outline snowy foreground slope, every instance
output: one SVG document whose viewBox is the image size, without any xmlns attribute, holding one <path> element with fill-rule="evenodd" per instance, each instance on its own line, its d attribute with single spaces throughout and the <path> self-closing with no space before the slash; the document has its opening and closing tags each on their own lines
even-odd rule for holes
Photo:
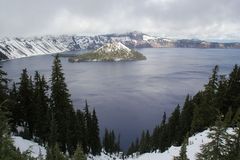
<svg viewBox="0 0 240 160">
<path fill-rule="evenodd" d="M 209 132 L 209 130 L 206 130 L 193 136 L 188 139 L 188 143 L 189 143 L 187 147 L 187 155 L 190 160 L 195 160 L 196 158 L 196 154 L 200 152 L 201 145 L 208 143 L 211 141 L 207 136 Z M 137 157 L 127 159 L 129 160 L 173 160 L 174 155 L 175 156 L 179 156 L 180 151 L 181 147 L 179 147 L 171 146 L 168 150 L 162 153 L 147 153 L 139 156 Z"/>
<path fill-rule="evenodd" d="M 12 136 L 12 138 L 14 146 L 20 150 L 20 152 L 24 152 L 28 151 L 31 152 L 31 156 L 36 158 L 41 154 L 44 158 L 46 155 L 46 149 L 43 147 L 34 142 L 21 138 L 23 137 L 16 136 Z"/>
<path fill-rule="evenodd" d="M 195 160 L 196 158 L 196 154 L 200 152 L 200 149 L 201 145 L 205 144 L 211 141 L 207 136 L 210 131 L 208 129 L 189 138 L 188 143 L 189 141 L 189 143 L 187 147 L 187 155 L 190 160 Z M 157 152 L 147 153 L 137 156 L 136 155 L 132 157 L 127 158 L 124 160 L 173 160 L 173 156 L 178 156 L 180 151 L 180 147 L 171 146 L 168 150 L 162 153 Z M 19 148 L 21 152 L 27 151 L 28 150 L 32 152 L 33 153 L 31 153 L 33 157 L 38 157 L 41 149 L 41 153 L 44 157 L 46 154 L 46 149 L 31 141 L 22 139 L 21 137 L 14 136 L 12 137 L 15 147 Z M 87 160 L 120 160 L 122 159 L 114 155 L 110 156 L 103 153 L 102 152 L 101 156 L 93 156 L 89 155 Z"/>
<path fill-rule="evenodd" d="M 174 160 L 172 159 L 176 156 L 179 156 L 179 154 L 181 147 L 179 147 L 171 146 L 168 150 L 162 153 L 157 152 L 147 153 L 137 156 L 136 155 L 132 157 L 126 158 L 126 160 Z M 189 143 L 187 147 L 187 155 L 190 160 L 195 160 L 196 158 L 196 154 L 200 152 L 201 145 L 205 144 L 211 141 L 207 136 L 209 132 L 209 130 L 206 130 L 202 132 L 197 134 L 196 135 L 189 138 Z M 100 156 L 90 158 L 87 160 L 119 160 L 121 159 L 113 156 L 112 158 L 106 155 L 103 154 Z"/>
</svg>

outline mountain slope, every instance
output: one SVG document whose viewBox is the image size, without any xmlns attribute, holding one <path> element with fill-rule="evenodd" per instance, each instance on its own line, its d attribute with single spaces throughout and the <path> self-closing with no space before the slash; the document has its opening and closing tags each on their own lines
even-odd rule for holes
<svg viewBox="0 0 240 160">
<path fill-rule="evenodd" d="M 63 52 L 69 50 L 66 45 L 57 40 L 53 37 L 42 37 L 40 38 L 25 39 L 21 38 L 10 39 L 6 38 L 2 40 L 0 40 L 0 54 L 3 60 L 4 59 L 11 59 L 24 57 L 38 55 L 46 54 Z"/>
<path fill-rule="evenodd" d="M 181 40 L 177 40 L 165 38 L 161 38 L 156 36 L 152 36 L 139 32 L 128 32 L 130 33 L 118 34 L 111 34 L 92 36 L 65 35 L 57 36 L 46 36 L 31 38 L 4 38 L 0 39 L 0 59 L 11 59 L 24 57 L 38 55 L 56 53 L 67 51 L 78 50 L 90 50 L 99 48 L 105 44 L 110 43 L 114 41 L 120 42 L 126 46 L 130 48 L 183 48 L 240 48 L 240 43 L 220 43 L 208 42 L 199 40 L 185 39 Z"/>
</svg>

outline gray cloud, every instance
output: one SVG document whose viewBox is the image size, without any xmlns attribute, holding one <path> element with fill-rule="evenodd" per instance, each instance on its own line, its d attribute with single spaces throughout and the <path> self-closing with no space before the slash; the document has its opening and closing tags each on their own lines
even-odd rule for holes
<svg viewBox="0 0 240 160">
<path fill-rule="evenodd" d="M 156 35 L 177 38 L 183 38 L 220 39 L 240 40 L 240 13 L 239 8 L 240 4 L 240 0 L 152 0 L 67 0 L 1 0 L 0 5 L 0 36 L 30 36 L 50 34 L 76 34 L 87 35 L 117 32 L 124 32 L 136 30 Z"/>
</svg>

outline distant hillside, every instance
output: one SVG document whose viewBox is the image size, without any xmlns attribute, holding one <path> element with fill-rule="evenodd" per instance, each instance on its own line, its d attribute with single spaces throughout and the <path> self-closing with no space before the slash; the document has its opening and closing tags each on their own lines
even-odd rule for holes
<svg viewBox="0 0 240 160">
<path fill-rule="evenodd" d="M 177 40 L 152 36 L 139 32 L 128 32 L 130 33 L 118 34 L 111 34 L 92 36 L 65 35 L 57 36 L 48 36 L 28 38 L 4 38 L 0 39 L 0 59 L 11 59 L 24 57 L 38 55 L 56 53 L 62 52 L 66 51 L 92 49 L 90 50 L 96 49 L 102 46 L 107 43 L 110 43 L 114 41 L 120 42 L 130 48 L 240 48 L 240 43 L 223 43 L 209 42 L 198 40 L 185 39 L 181 40 Z"/>
<path fill-rule="evenodd" d="M 103 46 L 92 52 L 87 53 L 75 56 L 76 57 L 70 57 L 69 60 L 71 62 L 80 62 L 99 61 L 126 61 L 145 60 L 146 58 L 146 57 L 142 55 L 142 54 L 127 47 L 120 42 L 114 42 L 112 43 L 108 43 L 103 45 Z"/>
</svg>

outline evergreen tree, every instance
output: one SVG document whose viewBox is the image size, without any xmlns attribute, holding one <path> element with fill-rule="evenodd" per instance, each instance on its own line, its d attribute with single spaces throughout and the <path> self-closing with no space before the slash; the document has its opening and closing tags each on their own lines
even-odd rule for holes
<svg viewBox="0 0 240 160">
<path fill-rule="evenodd" d="M 181 145 L 180 155 L 173 160 L 189 160 L 187 157 L 187 153 L 186 155 L 187 151 L 187 147 L 186 149 L 187 145 L 187 143 L 188 139 L 186 138 L 183 142 L 182 147 Z"/>
<path fill-rule="evenodd" d="M 218 88 L 218 92 L 217 90 L 215 104 L 216 108 L 218 108 L 221 114 L 225 115 L 228 111 L 229 106 L 230 108 L 229 104 L 228 100 L 229 100 L 227 93 L 228 89 L 228 81 L 224 75 L 220 75 L 220 78 L 218 84 L 219 82 Z"/>
<path fill-rule="evenodd" d="M 116 140 L 116 138 L 115 134 L 113 130 L 111 131 L 107 131 L 109 130 L 105 129 L 105 133 L 103 139 L 103 147 L 106 152 L 111 154 L 114 153 L 119 153 L 120 149 L 120 134 Z"/>
<path fill-rule="evenodd" d="M 133 141 L 128 149 L 127 154 L 128 156 L 133 154 L 135 151 L 135 145 Z"/>
<path fill-rule="evenodd" d="M 92 154 L 95 155 L 100 154 L 101 150 L 101 142 L 99 136 L 99 130 L 98 121 L 95 110 L 94 108 L 91 120 L 90 136 L 90 140 L 91 144 L 90 143 Z"/>
<path fill-rule="evenodd" d="M 48 146 L 52 148 L 57 144 L 57 139 L 58 135 L 57 128 L 57 123 L 55 119 L 54 113 L 52 111 L 52 114 L 50 124 L 50 133 L 48 139 Z"/>
<path fill-rule="evenodd" d="M 228 159 L 235 160 L 239 160 L 240 158 L 240 109 L 238 109 L 235 115 L 233 121 L 234 126 L 235 124 L 234 130 L 234 134 L 231 134 L 227 140 L 226 139 L 227 143 L 226 145 L 231 146 L 231 151 L 228 157 Z"/>
<path fill-rule="evenodd" d="M 86 153 L 87 153 L 87 145 L 86 136 L 84 135 L 86 135 L 85 131 L 86 133 L 85 123 L 84 114 L 81 110 L 77 110 L 76 117 L 76 129 L 75 133 L 77 136 L 76 140 L 78 144 L 81 144 L 82 146 L 83 152 Z"/>
<path fill-rule="evenodd" d="M 180 145 L 176 143 L 179 142 L 179 135 L 175 133 L 178 133 L 180 126 L 180 106 L 178 105 L 175 109 L 172 114 L 169 118 L 168 125 L 167 124 L 168 134 L 168 146 L 172 146 L 170 145 L 175 144 Z"/>
<path fill-rule="evenodd" d="M 184 102 L 183 108 L 180 115 L 180 126 L 179 131 L 178 133 L 180 138 L 178 144 L 181 144 L 183 142 L 184 138 L 186 135 L 191 129 L 191 125 L 193 117 L 194 105 L 191 100 L 189 95 L 188 94 L 185 100 L 185 104 Z"/>
<path fill-rule="evenodd" d="M 116 138 L 115 133 L 113 130 L 110 132 L 110 139 L 109 137 L 110 141 L 110 152 L 111 154 L 115 152 L 115 142 Z"/>
<path fill-rule="evenodd" d="M 35 73 L 34 82 L 35 82 L 34 87 L 34 97 L 35 115 L 35 133 L 38 138 L 39 136 L 39 140 L 38 140 L 40 144 L 45 144 L 47 141 L 49 133 L 50 128 L 49 127 L 50 119 L 49 100 L 48 95 L 47 97 L 48 88 L 47 83 L 43 75 L 42 78 L 38 72 Z"/>
<path fill-rule="evenodd" d="M 159 139 L 160 143 L 159 148 L 161 152 L 164 152 L 168 147 L 168 139 L 167 141 L 168 135 L 167 127 L 168 126 L 164 125 L 160 127 L 160 138 Z"/>
<path fill-rule="evenodd" d="M 69 154 L 72 155 L 73 155 L 75 150 L 76 150 L 78 142 L 77 143 L 77 139 L 78 135 L 76 134 L 77 132 L 77 118 L 74 110 L 70 111 L 69 111 L 68 115 L 69 119 L 68 118 L 69 123 L 68 121 L 67 136 L 67 143 L 66 141 L 67 145 L 67 149 Z"/>
<path fill-rule="evenodd" d="M 150 135 L 149 131 L 147 129 L 146 133 L 144 130 L 142 133 L 139 146 L 139 151 L 142 155 L 142 153 L 150 152 L 151 148 L 150 143 L 151 142 Z"/>
<path fill-rule="evenodd" d="M 198 98 L 199 97 L 200 99 L 199 104 L 196 105 L 194 109 L 194 113 L 192 122 L 191 127 L 191 133 L 194 133 L 202 131 L 206 128 L 212 125 L 214 125 L 214 123 L 216 120 L 217 116 L 219 113 L 218 107 L 216 105 L 216 97 L 218 89 L 219 84 L 218 81 L 219 76 L 218 75 L 218 70 L 219 70 L 218 66 L 215 66 L 213 70 L 212 74 L 207 85 L 205 85 L 205 89 L 203 92 L 199 92 Z"/>
<path fill-rule="evenodd" d="M 208 137 L 213 140 L 212 141 L 202 146 L 201 151 L 202 152 L 198 154 L 197 157 L 198 160 L 226 160 L 231 150 L 230 146 L 229 146 L 225 144 L 227 139 L 229 138 L 229 136 L 226 131 L 226 127 L 225 129 L 224 124 L 219 118 L 216 122 L 215 126 L 210 129 L 213 131 L 209 132 Z"/>
<path fill-rule="evenodd" d="M 14 147 L 10 137 L 10 132 L 8 124 L 8 118 L 7 120 L 8 115 L 9 114 L 4 111 L 5 110 L 2 105 L 3 103 L 3 101 L 0 105 L 0 159 L 3 160 L 10 160 L 14 159 L 19 160 L 30 160 L 30 157 L 22 155 L 21 153 L 17 151 L 15 147 Z"/>
<path fill-rule="evenodd" d="M 84 116 L 85 124 L 85 137 L 86 141 L 87 151 L 88 152 L 90 151 L 90 147 L 91 141 L 90 137 L 91 133 L 90 134 L 91 130 L 91 113 L 89 111 L 89 106 L 87 100 L 85 100 Z"/>
<path fill-rule="evenodd" d="M 51 83 L 51 106 L 54 113 L 55 119 L 58 125 L 57 126 L 57 132 L 59 133 L 57 139 L 61 151 L 66 152 L 67 140 L 67 134 L 68 128 L 70 121 L 70 114 L 73 110 L 72 103 L 70 99 L 70 95 L 66 85 L 65 80 L 64 74 L 62 70 L 62 66 L 58 55 L 56 56 L 55 56 L 52 68 Z"/>
<path fill-rule="evenodd" d="M 33 135 L 34 126 L 35 116 L 34 112 L 35 110 L 33 103 L 33 93 L 32 82 L 29 76 L 28 77 L 27 69 L 23 69 L 20 80 L 20 84 L 18 94 L 18 99 L 17 97 L 18 103 L 18 105 L 20 113 L 17 114 L 21 115 L 21 118 L 19 120 L 19 125 L 26 127 L 26 130 L 29 130 L 29 135 L 26 137 L 25 138 L 31 139 Z"/>
<path fill-rule="evenodd" d="M 132 153 L 136 153 L 139 152 L 140 148 L 139 147 L 139 139 L 138 138 L 134 141 L 136 142 L 132 142 L 128 149 L 127 154 L 128 156 L 134 154 Z"/>
<path fill-rule="evenodd" d="M 164 112 L 162 119 L 161 125 L 165 125 L 166 123 L 166 112 Z"/>
<path fill-rule="evenodd" d="M 16 85 L 16 83 L 13 83 L 11 90 L 10 88 L 9 97 L 9 104 L 8 102 L 9 108 L 9 112 L 11 113 L 10 118 L 11 130 L 16 133 L 18 132 L 15 129 L 17 125 L 18 123 L 19 125 L 20 120 L 22 115 L 20 115 L 21 111 L 17 101 L 18 93 Z"/>
<path fill-rule="evenodd" d="M 232 122 L 232 117 L 233 115 L 232 110 L 230 107 L 224 118 L 224 123 L 226 127 L 227 127 L 231 126 Z"/>
<path fill-rule="evenodd" d="M 151 147 L 154 149 L 152 150 L 157 150 L 159 148 L 160 144 L 160 127 L 158 126 L 156 126 L 153 131 L 151 139 Z"/>
<path fill-rule="evenodd" d="M 156 126 L 153 131 L 151 138 L 151 148 L 154 150 L 160 149 L 161 151 L 162 147 L 163 149 L 165 145 L 164 143 L 165 141 L 163 137 L 165 133 L 164 134 L 164 129 L 166 126 L 166 112 L 164 112 L 160 126 Z"/>
<path fill-rule="evenodd" d="M 78 145 L 73 157 L 73 160 L 87 160 L 87 159 L 83 152 L 81 147 Z"/>
<path fill-rule="evenodd" d="M 65 158 L 63 154 L 60 152 L 59 147 L 56 143 L 55 145 L 47 150 L 47 153 L 46 160 L 67 160 L 67 158 Z"/>
<path fill-rule="evenodd" d="M 137 152 L 138 152 L 140 147 L 140 144 L 138 143 L 140 143 L 138 138 L 136 138 L 135 142 L 134 151 L 133 149 L 134 152 L 132 153 Z"/>
<path fill-rule="evenodd" d="M 110 152 L 110 138 L 109 133 L 107 129 L 105 129 L 105 133 L 103 139 L 103 146 L 104 150 L 108 153 Z"/>
<path fill-rule="evenodd" d="M 118 153 L 121 151 L 120 142 L 121 144 L 120 140 L 121 142 L 120 138 L 120 134 L 119 133 L 118 138 L 116 144 L 116 152 Z"/>
<path fill-rule="evenodd" d="M 8 98 L 8 81 L 9 81 L 6 76 L 7 76 L 7 73 L 2 70 L 2 66 L 0 66 L 0 104 Z"/>
<path fill-rule="evenodd" d="M 232 108 L 233 113 L 236 113 L 237 109 L 239 108 L 240 98 L 239 99 L 240 95 L 240 91 L 239 93 L 240 87 L 240 67 L 237 65 L 235 65 L 232 72 L 229 75 L 228 85 L 226 93 L 227 99 L 226 106 L 227 104 L 227 106 Z M 228 109 L 228 108 L 226 108 L 225 110 L 227 113 Z"/>
</svg>

